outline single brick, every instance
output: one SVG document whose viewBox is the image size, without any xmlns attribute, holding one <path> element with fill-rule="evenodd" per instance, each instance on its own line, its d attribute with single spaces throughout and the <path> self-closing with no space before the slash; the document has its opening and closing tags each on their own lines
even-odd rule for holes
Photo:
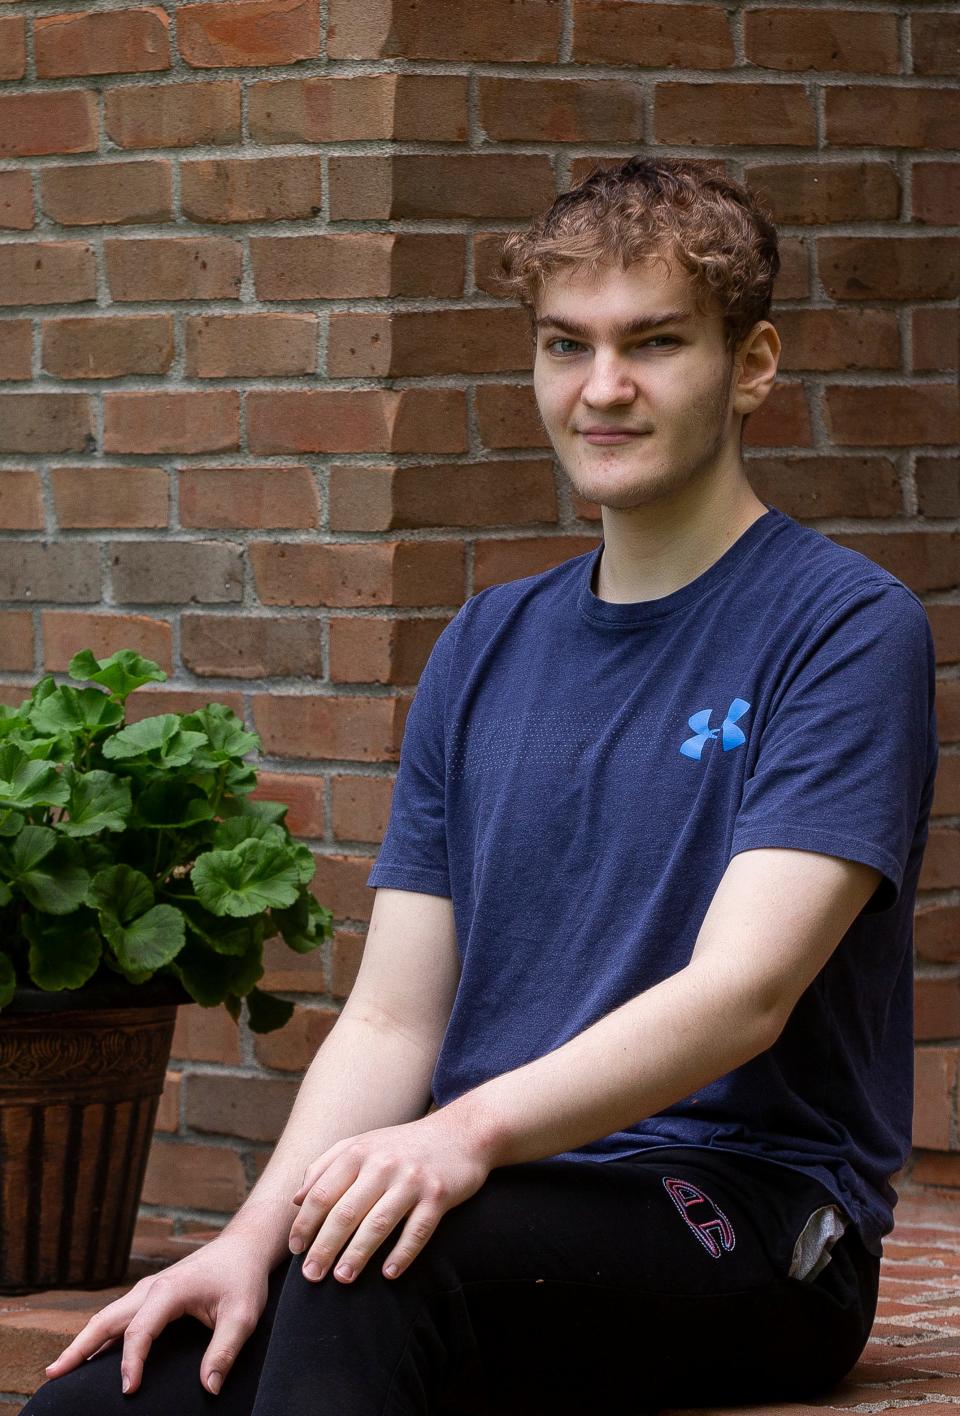
<svg viewBox="0 0 960 1416">
<path fill-rule="evenodd" d="M 319 525 L 319 498 L 313 475 L 307 467 L 267 467 L 215 468 L 186 467 L 179 471 L 180 515 L 181 524 L 186 527 L 260 530 L 270 528 L 312 529 Z"/>
<path fill-rule="evenodd" d="M 0 393 L 0 453 L 86 452 L 93 450 L 94 440 L 90 400 L 82 393 Z"/>
<path fill-rule="evenodd" d="M 123 148 L 183 147 L 198 144 L 217 144 L 238 142 L 241 137 L 241 109 L 240 86 L 237 81 L 219 81 L 108 89 L 104 96 L 104 124 L 106 133 L 114 143 Z"/>
<path fill-rule="evenodd" d="M 320 142 L 383 139 L 415 141 L 465 141 L 468 133 L 467 76 L 447 75 L 380 74 L 283 80 L 254 83 L 249 90 L 249 134 L 255 142 Z"/>
<path fill-rule="evenodd" d="M 954 148 L 960 145 L 960 105 L 953 90 L 889 86 L 847 85 L 825 86 L 826 136 L 830 144 L 917 148 Z"/>
<path fill-rule="evenodd" d="M 98 225 L 171 220 L 173 212 L 171 163 L 155 159 L 149 161 L 112 163 L 44 169 L 41 175 L 41 207 L 45 214 L 62 225 Z"/>
<path fill-rule="evenodd" d="M 466 450 L 465 400 L 462 390 L 413 387 L 402 390 L 363 389 L 359 390 L 251 390 L 246 396 L 249 444 L 251 452 L 262 454 L 321 452 L 458 452 Z"/>
<path fill-rule="evenodd" d="M 26 22 L 23 18 L 10 16 L 0 19 L 0 80 L 15 80 L 24 76 L 26 65 Z"/>
<path fill-rule="evenodd" d="M 32 186 L 29 171 L 6 171 L 0 173 L 0 229 L 29 230 L 35 225 Z"/>
<path fill-rule="evenodd" d="M 774 284 L 773 299 L 777 301 L 803 299 L 809 297 L 811 290 L 810 263 L 810 242 L 808 237 L 782 238 L 780 244 L 781 268 Z"/>
<path fill-rule="evenodd" d="M 0 600 L 25 600 L 67 603 L 76 602 L 98 603 L 101 597 L 99 550 L 95 544 L 78 542 L 54 543 L 21 540 L 0 543 Z"/>
<path fill-rule="evenodd" d="M 321 202 L 321 161 L 317 156 L 271 156 L 245 159 L 208 159 L 184 162 L 181 167 L 181 203 L 183 214 L 188 219 L 201 222 L 273 221 L 306 217 L 318 214 Z"/>
<path fill-rule="evenodd" d="M 104 395 L 104 451 L 108 453 L 191 453 L 212 452 L 237 448 L 239 444 L 239 395 L 233 390 L 201 391 L 108 393 Z"/>
<path fill-rule="evenodd" d="M 328 758 L 372 762 L 397 761 L 401 731 L 398 720 L 399 700 L 393 697 L 336 696 L 331 694 L 296 695 L 277 693 L 253 696 L 254 723 L 267 755 L 315 760 Z"/>
<path fill-rule="evenodd" d="M 54 90 L 31 93 L 5 93 L 0 96 L 0 157 L 32 156 L 53 153 L 73 153 L 94 151 L 97 146 L 98 123 L 96 97 L 93 93 L 81 90 Z"/>
<path fill-rule="evenodd" d="M 912 368 L 917 371 L 957 370 L 958 366 L 958 343 L 960 339 L 956 307 L 944 308 L 917 308 L 912 315 Z"/>
<path fill-rule="evenodd" d="M 635 0 L 573 0 L 573 59 L 577 63 L 627 65 L 652 68 L 687 67 L 698 69 L 724 69 L 734 65 L 735 57 L 728 16 L 720 5 L 664 5 L 652 3 L 637 4 Z"/>
<path fill-rule="evenodd" d="M 143 8 L 103 12 L 78 12 L 37 18 L 34 22 L 34 42 L 37 73 L 40 78 L 54 78 L 75 75 L 148 72 L 168 69 L 170 65 L 168 30 L 170 18 L 158 5 Z"/>
<path fill-rule="evenodd" d="M 481 76 L 478 80 L 480 126 L 487 137 L 495 142 L 640 142 L 644 131 L 644 96 L 642 86 L 627 80 L 525 79 Z"/>
<path fill-rule="evenodd" d="M 951 1100 L 957 1081 L 958 1052 L 956 1048 L 920 1046 L 914 1052 L 914 1111 L 912 1137 L 914 1146 L 946 1151 L 951 1147 L 952 1118 L 953 1109 Z"/>
<path fill-rule="evenodd" d="M 397 311 L 391 315 L 332 313 L 329 318 L 328 372 L 335 377 L 397 377 L 470 372 L 498 372 L 530 368 L 531 357 L 528 315 L 518 309 L 458 309 L 446 311 Z"/>
<path fill-rule="evenodd" d="M 157 301 L 231 299 L 239 297 L 242 277 L 242 249 L 240 243 L 225 237 L 183 237 L 171 239 L 159 238 L 113 239 L 104 242 L 107 277 L 113 299 L 119 301 Z"/>
<path fill-rule="evenodd" d="M 249 551 L 260 600 L 265 605 L 297 605 L 345 608 L 380 605 L 412 606 L 461 604 L 463 599 L 464 555 L 463 543 L 454 541 L 395 542 L 391 543 L 326 544 L 253 542 Z"/>
<path fill-rule="evenodd" d="M 960 162 L 922 161 L 912 163 L 912 199 L 913 217 L 916 222 L 939 225 L 960 225 Z"/>
<path fill-rule="evenodd" d="M 325 831 L 325 778 L 304 773 L 283 773 L 258 770 L 256 786 L 249 799 L 279 801 L 290 808 L 284 822 L 295 837 L 322 838 Z"/>
<path fill-rule="evenodd" d="M 297 955 L 279 936 L 270 941 L 265 941 L 263 957 L 264 973 L 258 984 L 260 988 L 270 991 L 282 991 L 312 994 L 320 994 L 326 992 L 326 973 L 321 955 L 323 950 L 315 950 L 306 955 Z M 259 1164 L 262 1157 L 258 1154 L 256 1159 Z"/>
<path fill-rule="evenodd" d="M 955 587 L 957 558 L 960 551 L 960 532 L 898 531 L 890 533 L 867 532 L 859 533 L 833 533 L 831 538 L 875 561 L 901 580 L 918 594 Z M 944 807 L 935 807 L 934 814 L 943 813 Z M 956 807 L 950 814 L 956 814 Z"/>
<path fill-rule="evenodd" d="M 172 626 L 166 621 L 138 615 L 98 612 L 43 610 L 41 614 L 44 665 L 51 672 L 65 671 L 74 655 L 88 647 L 97 658 L 105 658 L 126 647 L 158 663 L 166 672 L 172 672 Z"/>
<path fill-rule="evenodd" d="M 168 525 L 169 476 L 162 468 L 136 467 L 60 467 L 52 470 L 51 479 L 57 521 L 61 528 L 158 528 Z"/>
<path fill-rule="evenodd" d="M 172 316 L 166 315 L 115 317 L 81 317 L 42 321 L 42 366 L 46 372 L 62 378 L 112 378 L 129 374 L 161 374 L 170 368 L 174 353 Z"/>
<path fill-rule="evenodd" d="M 309 374 L 317 370 L 317 317 L 311 314 L 277 313 L 257 313 L 240 315 L 192 316 L 186 320 L 186 371 L 189 377 L 211 378 Z"/>
<path fill-rule="evenodd" d="M 319 0 L 226 0 L 182 6 L 177 13 L 178 48 L 182 57 L 193 67 L 210 68 L 286 64 L 320 57 Z"/>
<path fill-rule="evenodd" d="M 236 602 L 243 597 L 243 548 L 238 544 L 210 541 L 182 542 L 163 540 L 114 542 L 108 546 L 114 594 L 117 603 L 174 604 Z"/>
<path fill-rule="evenodd" d="M 913 69 L 915 74 L 948 75 L 960 75 L 960 15 L 944 10 L 927 13 L 914 13 L 910 19 L 912 41 Z"/>
<path fill-rule="evenodd" d="M 358 233 L 251 237 L 250 244 L 254 281 L 259 300 L 342 299 L 388 296 L 456 296 L 462 294 L 464 277 L 464 240 L 459 234 Z"/>
<path fill-rule="evenodd" d="M 539 414 L 532 385 L 483 384 L 477 386 L 475 391 L 478 433 L 484 445 L 490 449 L 508 448 L 549 447 L 549 439 Z"/>
<path fill-rule="evenodd" d="M 895 465 L 889 458 L 876 456 L 826 455 L 751 456 L 747 461 L 748 478 L 757 496 L 797 519 L 814 520 L 818 518 L 851 516 L 876 518 L 900 515 L 903 511 L 903 499 Z"/>
<path fill-rule="evenodd" d="M 457 5 L 425 5 L 419 0 L 366 0 L 362 6 L 351 0 L 329 0 L 327 42 L 329 59 L 398 57 L 407 60 L 427 59 L 549 63 L 558 59 L 562 25 L 561 7 L 553 0 L 466 0 Z"/>
<path fill-rule="evenodd" d="M 813 146 L 816 140 L 814 112 L 807 92 L 801 84 L 753 83 L 711 83 L 663 82 L 656 85 L 654 130 L 657 142 L 675 144 L 709 143 L 713 145 L 731 144 Z"/>
<path fill-rule="evenodd" d="M 335 479 L 331 473 L 330 529 L 377 531 L 429 526 L 494 526 L 557 521 L 557 505 L 552 461 L 535 460 L 518 462 L 492 461 L 462 464 L 434 464 L 399 468 L 339 467 Z"/>
<path fill-rule="evenodd" d="M 897 219 L 900 214 L 900 183 L 896 170 L 890 163 L 865 160 L 858 162 L 818 162 L 790 164 L 760 164 L 746 168 L 745 179 L 750 188 L 766 198 L 776 222 L 802 224 Z"/>
<path fill-rule="evenodd" d="M 918 497 L 918 508 L 922 516 L 960 518 L 960 457 L 936 457 L 918 456 L 915 463 L 915 478 Z M 960 605 L 957 609 L 958 626 L 960 624 Z M 927 606 L 929 613 L 937 607 Z"/>
<path fill-rule="evenodd" d="M 34 670 L 33 633 L 33 613 L 28 610 L 0 611 L 0 666 L 4 671 L 29 672 Z"/>
<path fill-rule="evenodd" d="M 896 14 L 837 9 L 790 9 L 767 5 L 761 9 L 745 11 L 745 53 L 752 64 L 780 70 L 850 71 L 871 74 L 900 72 L 898 20 Z"/>
<path fill-rule="evenodd" d="M 319 622 L 292 616 L 184 614 L 181 619 L 181 653 L 185 666 L 200 676 L 225 676 L 241 678 L 282 677 L 323 677 L 321 632 Z"/>
<path fill-rule="evenodd" d="M 554 567 L 571 558 L 595 549 L 597 544 L 596 536 L 577 535 L 541 536 L 530 537 L 486 538 L 476 543 L 475 566 L 476 589 L 528 576 Z"/>
<path fill-rule="evenodd" d="M 330 677 L 332 681 L 375 683 L 416 686 L 433 646 L 450 619 L 433 617 L 406 619 L 351 615 L 335 616 L 329 618 L 330 652 Z"/>
<path fill-rule="evenodd" d="M 227 1145 L 205 1146 L 192 1142 L 156 1141 L 151 1145 L 142 1191 L 142 1203 L 193 1208 L 232 1215 L 245 1199 L 247 1188 L 241 1156 Z M 231 1027 L 236 1031 L 236 1024 L 229 1018 Z"/>
<path fill-rule="evenodd" d="M 31 321 L 24 319 L 10 319 L 0 322 L 0 380 L 30 380 L 32 376 L 32 346 L 33 342 Z"/>
<path fill-rule="evenodd" d="M 420 154 L 361 156 L 334 155 L 329 158 L 330 220 L 493 218 L 499 220 L 533 216 L 553 202 L 556 192 L 551 160 L 545 155 L 477 154 L 466 155 Z"/>
<path fill-rule="evenodd" d="M 297 1004 L 292 1017 L 286 1025 L 270 1034 L 258 1034 L 254 1040 L 255 1057 L 261 1065 L 274 1069 L 301 1072 L 308 1068 L 319 1048 L 331 1031 L 339 1015 L 339 1010 L 325 1004 L 308 1006 Z"/>
<path fill-rule="evenodd" d="M 43 530 L 45 523 L 42 490 L 38 471 L 28 469 L 0 469 L 0 527 L 4 530 Z"/>
<path fill-rule="evenodd" d="M 831 385 L 824 392 L 826 418 L 831 438 L 838 445 L 889 446 L 909 446 L 913 444 L 950 444 L 960 440 L 960 416 L 955 385 L 915 384 L 911 387 L 896 385 L 881 386 Z"/>
<path fill-rule="evenodd" d="M 831 298 L 848 300 L 867 299 L 903 300 L 921 299 L 950 299 L 960 294 L 960 240 L 953 237 L 909 236 L 905 237 L 821 237 L 818 243 L 820 279 Z"/>
<path fill-rule="evenodd" d="M 94 253 L 91 246 L 82 241 L 50 241 L 9 243 L 0 244 L 0 306 L 13 306 L 76 303 L 93 300 L 97 294 Z"/>
<path fill-rule="evenodd" d="M 185 1098 L 183 1104 L 186 1123 L 191 1130 L 237 1136 L 260 1141 L 275 1141 L 285 1126 L 298 1089 L 296 1080 L 277 1080 L 253 1076 L 245 1077 L 241 1086 L 234 1075 L 190 1073 L 184 1081 Z"/>
<path fill-rule="evenodd" d="M 814 443 L 806 392 L 802 384 L 782 382 L 776 384 L 764 404 L 752 414 L 744 433 L 744 447 L 810 447 Z"/>
<path fill-rule="evenodd" d="M 334 775 L 331 780 L 334 836 L 339 840 L 379 843 L 382 839 L 388 824 L 393 782 L 386 778 L 343 773 Z M 331 616 L 331 630 L 336 620 Z"/>
<path fill-rule="evenodd" d="M 177 1059 L 206 1062 L 216 1062 L 228 1065 L 239 1065 L 242 1061 L 238 1027 L 225 1008 L 205 1008 L 195 1004 L 189 1004 L 178 1008 L 170 1056 Z"/>
<path fill-rule="evenodd" d="M 779 367 L 786 371 L 800 369 L 832 371 L 853 368 L 896 369 L 900 364 L 900 335 L 896 310 L 868 310 L 794 309 L 773 312 L 770 317 L 780 336 L 783 348 Z"/>
</svg>

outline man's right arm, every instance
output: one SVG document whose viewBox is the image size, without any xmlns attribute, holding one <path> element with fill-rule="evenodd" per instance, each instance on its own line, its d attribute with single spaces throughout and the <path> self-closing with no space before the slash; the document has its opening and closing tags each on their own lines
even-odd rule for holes
<svg viewBox="0 0 960 1416">
<path fill-rule="evenodd" d="M 433 1070 L 452 1007 L 460 971 L 452 902 L 445 897 L 378 887 L 358 977 L 336 1023 L 307 1069 L 285 1128 L 259 1181 L 223 1233 L 251 1238 L 272 1268 L 288 1255 L 288 1234 L 299 1209 L 290 1200 L 300 1187 L 306 1166 L 339 1140 L 367 1131 L 419 1119 L 428 1110 Z"/>
</svg>

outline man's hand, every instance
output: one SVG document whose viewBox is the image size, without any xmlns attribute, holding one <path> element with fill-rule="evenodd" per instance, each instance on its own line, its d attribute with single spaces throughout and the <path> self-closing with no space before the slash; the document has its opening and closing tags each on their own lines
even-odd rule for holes
<svg viewBox="0 0 960 1416">
<path fill-rule="evenodd" d="M 301 1188 L 291 1200 L 302 1208 L 290 1231 L 290 1249 L 297 1254 L 307 1249 L 303 1271 L 306 1278 L 321 1279 L 346 1240 L 353 1236 L 334 1273 L 339 1280 L 349 1283 L 404 1216 L 409 1216 L 398 1241 L 383 1263 L 384 1277 L 395 1277 L 406 1269 L 425 1245 L 445 1212 L 469 1198 L 483 1186 L 491 1167 L 480 1142 L 447 1107 L 422 1118 L 406 1124 L 373 1130 L 337 1142 L 308 1167 Z"/>
</svg>

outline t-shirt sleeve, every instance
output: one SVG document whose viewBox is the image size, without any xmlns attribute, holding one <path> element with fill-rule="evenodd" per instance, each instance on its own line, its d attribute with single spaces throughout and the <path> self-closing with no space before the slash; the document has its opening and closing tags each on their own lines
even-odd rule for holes
<svg viewBox="0 0 960 1416">
<path fill-rule="evenodd" d="M 858 861 L 878 868 L 885 876 L 865 909 L 869 914 L 890 908 L 898 898 L 917 826 L 919 809 L 936 767 L 935 654 L 929 622 L 922 605 L 906 587 L 884 582 L 861 587 L 817 626 L 786 674 L 763 727 L 756 766 L 746 782 L 734 828 L 730 855 L 758 847 L 784 847 L 817 852 Z"/>
<path fill-rule="evenodd" d="M 451 897 L 447 847 L 445 808 L 446 765 L 445 736 L 445 702 L 453 652 L 461 623 L 462 609 L 440 634 L 423 669 L 406 720 L 387 828 L 378 855 L 365 883 L 371 887 L 383 886 Z"/>
</svg>

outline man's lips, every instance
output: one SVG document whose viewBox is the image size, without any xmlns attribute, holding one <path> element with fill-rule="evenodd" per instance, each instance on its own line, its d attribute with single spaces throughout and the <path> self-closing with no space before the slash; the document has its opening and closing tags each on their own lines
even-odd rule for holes
<svg viewBox="0 0 960 1416">
<path fill-rule="evenodd" d="M 650 435 L 648 433 L 635 430 L 597 429 L 587 429 L 580 432 L 588 442 L 599 444 L 611 444 L 625 442 L 633 438 Z"/>
</svg>

